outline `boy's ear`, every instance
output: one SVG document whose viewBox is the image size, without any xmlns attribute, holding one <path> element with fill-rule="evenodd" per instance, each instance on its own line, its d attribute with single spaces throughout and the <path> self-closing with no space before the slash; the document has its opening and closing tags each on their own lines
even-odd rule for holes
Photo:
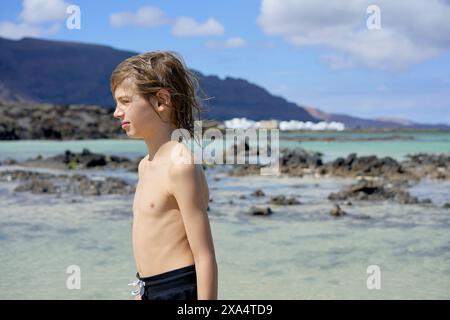
<svg viewBox="0 0 450 320">
<path fill-rule="evenodd" d="M 164 105 L 169 106 L 171 102 L 171 97 L 169 91 L 166 89 L 161 89 L 157 92 L 156 96 L 158 100 L 158 108 L 160 105 Z"/>
</svg>

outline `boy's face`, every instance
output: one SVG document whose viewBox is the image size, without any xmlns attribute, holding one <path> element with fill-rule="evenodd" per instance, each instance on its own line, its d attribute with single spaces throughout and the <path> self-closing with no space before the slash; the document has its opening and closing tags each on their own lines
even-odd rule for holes
<svg viewBox="0 0 450 320">
<path fill-rule="evenodd" d="M 115 89 L 114 98 L 116 102 L 116 107 L 114 113 L 114 117 L 120 119 L 121 123 L 128 122 L 126 125 L 122 125 L 122 129 L 126 131 L 128 137 L 137 139 L 138 138 L 144 138 L 151 137 L 154 130 L 158 127 L 158 123 L 160 120 L 154 109 L 149 102 L 139 95 L 135 86 L 131 79 L 126 79 Z"/>
</svg>

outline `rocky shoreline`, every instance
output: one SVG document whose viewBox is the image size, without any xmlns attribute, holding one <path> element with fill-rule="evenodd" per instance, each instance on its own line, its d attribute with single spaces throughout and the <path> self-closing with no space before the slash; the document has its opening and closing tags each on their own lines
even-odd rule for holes
<svg viewBox="0 0 450 320">
<path fill-rule="evenodd" d="M 322 154 L 301 149 L 281 149 L 280 164 L 281 174 L 293 177 L 302 177 L 310 174 L 317 178 L 324 177 L 349 178 L 356 182 L 328 195 L 327 200 L 334 204 L 330 211 L 331 215 L 336 217 L 345 216 L 345 211 L 340 208 L 340 204 L 351 205 L 356 201 L 392 201 L 400 204 L 433 205 L 430 199 L 419 200 L 407 191 L 410 186 L 424 178 L 448 180 L 450 176 L 450 154 L 423 154 L 409 155 L 406 160 L 400 162 L 390 157 L 363 156 L 359 157 L 354 153 L 350 154 L 345 158 L 338 158 L 328 163 L 322 162 Z M 0 182 L 18 182 L 14 192 L 30 192 L 36 194 L 55 194 L 59 197 L 64 194 L 87 196 L 97 196 L 113 194 L 124 195 L 135 193 L 135 186 L 121 179 L 109 177 L 92 177 L 84 174 L 80 174 L 78 170 L 100 169 L 111 170 L 121 169 L 130 172 L 136 172 L 141 157 L 133 159 L 90 152 L 87 148 L 78 153 L 67 150 L 62 154 L 46 158 L 39 156 L 21 162 L 11 159 L 0 161 L 0 166 L 18 166 L 22 169 L 0 170 Z M 303 205 L 296 197 L 281 195 L 268 196 L 259 188 L 248 196 L 258 198 L 267 198 L 266 207 L 251 206 L 247 213 L 251 215 L 269 216 L 275 211 L 271 207 Z M 236 165 L 227 172 L 231 176 L 259 175 L 261 166 L 255 165 Z M 30 171 L 31 168 L 49 168 L 63 170 L 64 174 L 54 174 Z M 443 208 L 450 209 L 450 203 L 446 203 Z M 221 178 L 215 178 L 217 182 Z"/>
<path fill-rule="evenodd" d="M 126 138 L 123 133 L 118 120 L 114 118 L 112 110 L 93 105 L 70 105 L 40 104 L 21 102 L 10 102 L 0 101 L 0 140 L 48 139 L 49 140 L 63 140 L 100 139 L 113 138 L 115 139 Z"/>
<path fill-rule="evenodd" d="M 22 102 L 4 101 L 0 100 L 0 140 L 73 140 L 96 139 L 128 139 L 122 128 L 119 120 L 114 118 L 113 114 L 114 110 L 110 108 L 101 107 L 96 105 L 71 105 L 40 103 Z M 202 121 L 205 128 L 217 125 L 216 121 Z"/>
<path fill-rule="evenodd" d="M 76 173 L 80 169 L 103 169 L 108 170 L 121 169 L 132 172 L 137 172 L 138 165 L 141 158 L 137 158 L 133 160 L 123 157 L 113 156 L 96 153 L 92 153 L 87 149 L 83 149 L 81 153 L 76 153 L 66 150 L 64 154 L 60 154 L 52 157 L 44 158 L 39 155 L 35 158 L 28 159 L 20 162 L 13 159 L 4 160 L 0 165 L 19 165 L 24 170 L 10 170 L 0 171 L 0 181 L 7 182 L 21 182 L 13 191 L 22 192 L 26 191 L 37 194 L 55 194 L 60 195 L 64 193 L 86 196 L 97 196 L 111 194 L 121 194 L 121 195 L 134 193 L 135 187 L 121 179 L 110 177 L 92 177 Z M 46 168 L 66 170 L 72 174 L 53 174 L 29 171 L 28 168 Z"/>
<path fill-rule="evenodd" d="M 112 170 L 121 168 L 127 171 L 134 172 L 138 172 L 138 164 L 142 158 L 138 157 L 133 159 L 111 155 L 106 155 L 99 153 L 93 153 L 88 149 L 84 148 L 80 153 L 78 153 L 67 150 L 62 154 L 46 158 L 44 158 L 40 155 L 34 158 L 28 159 L 19 163 L 11 158 L 7 160 L 7 164 L 19 164 L 25 167 L 34 167 L 62 169 L 67 169 L 71 170 L 78 169 L 91 169 L 91 168 Z"/>
<path fill-rule="evenodd" d="M 408 155 L 404 161 L 398 161 L 390 157 L 364 156 L 359 156 L 355 153 L 351 153 L 345 158 L 340 157 L 328 163 L 323 162 L 321 153 L 298 149 L 281 149 L 280 154 L 280 171 L 282 176 L 301 177 L 310 175 L 319 178 L 324 177 L 351 178 L 356 182 L 328 195 L 327 199 L 334 204 L 329 213 L 333 216 L 338 217 L 347 214 L 338 204 L 353 205 L 353 201 L 391 201 L 401 204 L 426 205 L 434 205 L 430 199 L 420 200 L 416 197 L 411 195 L 407 189 L 422 179 L 433 179 L 439 181 L 448 181 L 450 177 L 450 154 L 427 154 L 423 153 L 412 155 Z M 267 216 L 276 212 L 270 205 L 282 205 L 301 204 L 296 198 L 287 199 L 283 194 L 274 198 L 282 201 L 273 201 L 274 197 L 266 202 L 266 207 L 251 207 L 248 214 Z M 236 177 L 260 174 L 260 170 L 264 166 L 256 165 L 235 165 L 229 172 L 230 176 Z M 450 209 L 450 203 L 445 203 L 441 208 Z M 256 190 L 255 193 L 264 195 L 261 190 Z"/>
<path fill-rule="evenodd" d="M 59 197 L 63 194 L 79 195 L 84 196 L 97 196 L 113 194 L 125 195 L 134 193 L 136 187 L 120 179 L 111 177 L 89 177 L 85 175 L 77 174 L 70 175 L 66 174 L 53 174 L 20 170 L 6 170 L 0 172 L 0 182 L 19 182 L 20 184 L 14 188 L 14 192 L 30 192 L 34 194 L 55 194 Z"/>
<path fill-rule="evenodd" d="M 428 178 L 442 180 L 450 180 L 450 154 L 423 154 L 407 155 L 406 160 L 402 161 L 398 161 L 390 157 L 384 157 L 380 158 L 374 155 L 368 156 L 359 156 L 355 153 L 349 154 L 346 158 L 340 157 L 328 163 L 323 162 L 321 153 L 308 151 L 303 149 L 281 149 L 279 162 L 281 175 L 302 177 L 303 175 L 326 176 L 360 178 L 368 177 L 377 178 L 384 178 L 393 181 L 418 181 L 423 178 Z M 246 164 L 247 165 L 237 165 L 230 171 L 230 175 L 235 176 L 258 175 L 263 166 Z"/>
</svg>

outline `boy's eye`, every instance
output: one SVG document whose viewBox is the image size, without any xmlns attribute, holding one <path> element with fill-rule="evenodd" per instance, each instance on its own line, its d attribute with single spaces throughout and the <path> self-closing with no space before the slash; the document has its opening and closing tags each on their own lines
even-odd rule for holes
<svg viewBox="0 0 450 320">
<path fill-rule="evenodd" d="M 127 104 L 128 104 L 132 101 L 130 100 L 121 100 L 121 103 L 126 105 Z"/>
</svg>

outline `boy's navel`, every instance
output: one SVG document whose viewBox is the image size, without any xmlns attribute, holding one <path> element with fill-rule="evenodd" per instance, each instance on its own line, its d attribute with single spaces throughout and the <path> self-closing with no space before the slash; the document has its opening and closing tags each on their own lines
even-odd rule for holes
<svg viewBox="0 0 450 320">
<path fill-rule="evenodd" d="M 152 208 L 154 208 L 154 203 L 152 201 L 150 204 L 151 209 Z"/>
</svg>

